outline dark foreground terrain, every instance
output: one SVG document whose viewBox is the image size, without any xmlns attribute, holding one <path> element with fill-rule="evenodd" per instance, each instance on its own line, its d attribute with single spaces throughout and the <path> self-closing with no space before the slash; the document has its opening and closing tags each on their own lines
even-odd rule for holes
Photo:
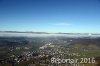
<svg viewBox="0 0 100 66">
<path fill-rule="evenodd" d="M 0 37 L 0 66 L 83 66 L 83 65 L 86 66 L 100 66 L 100 38 L 98 37 L 59 37 L 55 36 L 57 37 L 29 37 L 31 38 L 27 37 Z M 52 58 L 59 59 L 69 59 L 67 58 L 73 59 L 77 58 L 79 60 L 77 61 L 76 65 L 69 63 L 59 63 L 59 61 L 55 62 L 57 63 L 52 63 L 51 60 Z M 80 64 L 78 65 L 77 64 L 78 62 Z"/>
</svg>

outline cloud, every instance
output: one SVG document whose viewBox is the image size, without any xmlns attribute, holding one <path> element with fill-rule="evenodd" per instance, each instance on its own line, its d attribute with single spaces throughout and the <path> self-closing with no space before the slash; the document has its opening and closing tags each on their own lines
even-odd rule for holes
<svg viewBox="0 0 100 66">
<path fill-rule="evenodd" d="M 62 26 L 71 26 L 73 24 L 67 23 L 56 23 L 53 25 Z"/>
</svg>

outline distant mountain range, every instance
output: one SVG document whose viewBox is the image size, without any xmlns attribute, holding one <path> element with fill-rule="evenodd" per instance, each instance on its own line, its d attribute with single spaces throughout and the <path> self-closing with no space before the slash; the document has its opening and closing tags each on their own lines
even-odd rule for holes
<svg viewBox="0 0 100 66">
<path fill-rule="evenodd" d="M 30 33 L 41 34 L 50 34 L 46 32 L 36 32 L 28 31 L 24 32 L 18 31 L 0 31 L 1 32 L 12 33 Z"/>
<path fill-rule="evenodd" d="M 100 33 L 53 33 L 43 32 L 39 32 L 27 31 L 0 31 L 0 32 L 11 33 L 27 33 L 40 34 L 69 34 L 80 35 L 78 34 L 85 35 L 100 35 Z"/>
<path fill-rule="evenodd" d="M 18 31 L 0 31 L 0 36 L 7 36 L 11 37 L 12 36 L 19 37 L 23 36 L 21 37 L 49 37 L 47 36 L 51 37 L 52 35 L 52 37 L 56 36 L 57 38 L 57 36 L 70 37 L 100 37 L 100 33 L 55 33 L 41 32 L 36 32 L 28 31 L 24 32 Z"/>
</svg>

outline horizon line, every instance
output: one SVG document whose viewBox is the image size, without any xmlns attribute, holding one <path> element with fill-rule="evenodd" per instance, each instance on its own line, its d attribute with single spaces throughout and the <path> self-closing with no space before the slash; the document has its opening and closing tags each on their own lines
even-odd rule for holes
<svg viewBox="0 0 100 66">
<path fill-rule="evenodd" d="M 54 34 L 52 33 L 57 34 L 63 34 L 66 33 L 64 34 L 69 33 L 74 33 L 79 34 L 77 33 L 81 34 L 79 33 L 86 34 L 100 34 L 100 33 L 92 32 L 51 32 L 39 31 L 16 31 L 10 30 L 12 31 L 0 31 L 1 32 L 7 32 L 20 33 L 35 33 L 33 32 L 42 33 L 46 33 L 51 34 L 49 33 Z"/>
</svg>

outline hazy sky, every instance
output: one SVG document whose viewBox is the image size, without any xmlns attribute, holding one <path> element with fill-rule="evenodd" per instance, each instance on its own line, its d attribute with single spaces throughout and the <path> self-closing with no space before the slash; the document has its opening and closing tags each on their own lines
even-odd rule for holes
<svg viewBox="0 0 100 66">
<path fill-rule="evenodd" d="M 30 31 L 47 32 L 66 32 L 71 33 L 69 32 L 78 33 L 100 33 L 100 0 L 0 0 L 0 31 Z"/>
</svg>

